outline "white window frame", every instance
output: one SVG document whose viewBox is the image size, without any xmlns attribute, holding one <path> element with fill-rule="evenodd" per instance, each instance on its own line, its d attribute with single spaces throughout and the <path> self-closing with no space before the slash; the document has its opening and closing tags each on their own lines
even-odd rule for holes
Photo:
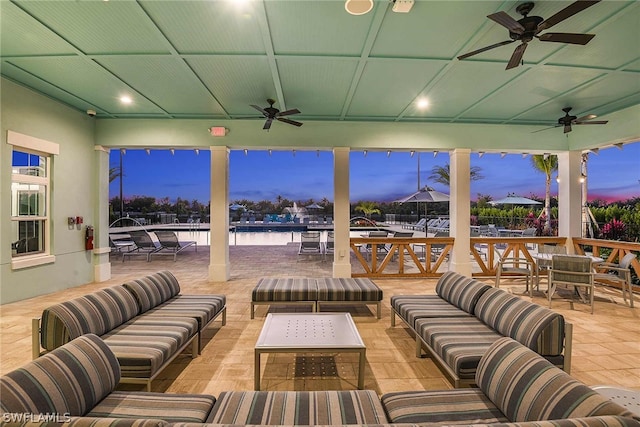
<svg viewBox="0 0 640 427">
<path fill-rule="evenodd" d="M 46 158 L 46 172 L 45 177 L 12 173 L 11 183 L 15 183 L 40 185 L 45 187 L 45 216 L 29 216 L 28 219 L 35 221 L 42 221 L 43 225 L 44 246 L 43 251 L 30 255 L 24 255 L 17 257 L 12 256 L 11 267 L 13 270 L 48 264 L 55 262 L 55 256 L 51 254 L 51 229 L 53 223 L 51 209 L 51 194 L 52 156 L 59 154 L 59 145 L 55 143 L 8 130 L 7 133 L 7 144 L 12 145 L 12 151 L 19 151 L 42 156 Z M 24 220 L 24 217 L 11 215 L 11 221 L 17 221 Z M 12 199 L 14 193 L 10 192 Z"/>
</svg>

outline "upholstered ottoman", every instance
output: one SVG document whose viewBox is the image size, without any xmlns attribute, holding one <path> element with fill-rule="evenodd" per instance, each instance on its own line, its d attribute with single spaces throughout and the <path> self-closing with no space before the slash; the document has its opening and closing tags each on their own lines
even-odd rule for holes
<svg viewBox="0 0 640 427">
<path fill-rule="evenodd" d="M 317 302 L 318 310 L 320 310 L 321 305 L 328 304 L 361 303 L 366 305 L 375 304 L 377 309 L 377 319 L 381 318 L 381 302 L 383 298 L 383 291 L 372 281 L 366 278 L 321 278 L 316 279 L 318 292 Z"/>
<path fill-rule="evenodd" d="M 370 424 L 380 425 L 388 422 L 382 405 L 375 391 L 369 390 L 357 390 L 355 391 L 242 391 L 222 392 L 218 398 L 207 422 L 216 424 L 237 425 L 338 425 L 355 424 L 359 425 Z"/>
<path fill-rule="evenodd" d="M 288 305 L 311 305 L 312 311 L 316 311 L 317 290 L 316 279 L 302 278 L 261 278 L 258 283 L 252 291 L 251 314 L 251 319 L 254 319 L 255 305 L 272 305 L 278 303 L 285 303 Z"/>
</svg>

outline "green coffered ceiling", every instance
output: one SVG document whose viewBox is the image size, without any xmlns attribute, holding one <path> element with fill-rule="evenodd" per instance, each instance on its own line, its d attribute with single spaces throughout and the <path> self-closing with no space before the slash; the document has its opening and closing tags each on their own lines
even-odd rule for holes
<svg viewBox="0 0 640 427">
<path fill-rule="evenodd" d="M 459 61 L 456 56 L 509 38 L 507 30 L 485 16 L 502 10 L 518 20 L 516 1 L 417 1 L 409 13 L 395 13 L 389 0 L 375 1 L 373 11 L 357 17 L 346 13 L 343 1 L 212 1 L 1 1 L 1 75 L 79 110 L 95 109 L 99 118 L 182 118 L 241 119 L 261 117 L 249 104 L 266 105 L 266 98 L 275 98 L 279 109 L 299 108 L 298 121 L 432 122 L 546 125 L 554 123 L 567 105 L 577 117 L 588 113 L 606 115 L 640 103 L 640 1 L 602 1 L 553 27 L 553 32 L 594 33 L 596 38 L 584 46 L 532 41 L 524 55 L 524 65 L 505 71 L 505 67 L 517 42 Z M 548 18 L 571 3 L 563 1 L 538 1 L 531 14 Z M 428 98 L 430 107 L 419 110 L 417 100 Z M 119 99 L 124 94 L 131 96 L 134 102 L 124 106 Z"/>
</svg>

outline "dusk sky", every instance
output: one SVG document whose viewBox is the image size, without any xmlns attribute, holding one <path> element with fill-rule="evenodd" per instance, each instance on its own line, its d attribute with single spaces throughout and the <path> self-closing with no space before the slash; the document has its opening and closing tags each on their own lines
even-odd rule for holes
<svg viewBox="0 0 640 427">
<path fill-rule="evenodd" d="M 246 156 L 242 150 L 233 150 L 230 154 L 230 202 L 245 199 L 256 201 L 265 200 L 275 201 L 278 195 L 291 200 L 333 200 L 333 154 L 328 151 L 286 151 L 273 151 L 270 157 L 267 151 L 248 151 Z M 203 149 L 198 156 L 193 150 L 178 150 L 172 155 L 169 150 L 151 150 L 149 155 L 143 150 L 126 150 L 123 160 L 124 169 L 123 190 L 125 198 L 136 196 L 168 197 L 172 202 L 178 197 L 191 201 L 195 199 L 202 203 L 209 203 L 210 153 Z M 417 155 L 411 157 L 409 152 L 368 152 L 366 156 L 360 151 L 350 153 L 351 201 L 392 201 L 417 190 Z M 640 142 L 624 145 L 623 150 L 614 147 L 601 150 L 598 155 L 590 154 L 588 166 L 589 199 L 622 200 L 640 196 Z M 471 199 L 475 200 L 478 194 L 489 194 L 495 200 L 513 193 L 523 196 L 537 195 L 543 198 L 545 176 L 533 168 L 530 156 L 523 159 L 521 154 L 509 154 L 502 159 L 499 154 L 486 154 L 480 159 L 476 153 L 471 155 L 471 165 L 480 167 L 484 178 L 471 184 Z M 444 166 L 449 160 L 449 153 L 443 152 L 434 157 L 433 152 L 421 152 L 420 157 L 420 184 L 448 193 L 448 188 L 427 180 L 434 165 Z M 111 150 L 110 167 L 118 167 L 120 155 L 119 150 Z M 119 179 L 110 184 L 110 198 L 119 195 Z M 551 193 L 558 194 L 555 180 Z"/>
</svg>

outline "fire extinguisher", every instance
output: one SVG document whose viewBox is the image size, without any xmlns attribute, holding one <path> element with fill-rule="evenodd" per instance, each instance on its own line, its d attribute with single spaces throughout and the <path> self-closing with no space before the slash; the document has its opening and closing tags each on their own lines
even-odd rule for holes
<svg viewBox="0 0 640 427">
<path fill-rule="evenodd" d="M 94 229 L 91 225 L 86 227 L 85 238 L 85 249 L 88 250 L 92 250 L 94 247 L 93 238 L 94 240 Z"/>
</svg>

